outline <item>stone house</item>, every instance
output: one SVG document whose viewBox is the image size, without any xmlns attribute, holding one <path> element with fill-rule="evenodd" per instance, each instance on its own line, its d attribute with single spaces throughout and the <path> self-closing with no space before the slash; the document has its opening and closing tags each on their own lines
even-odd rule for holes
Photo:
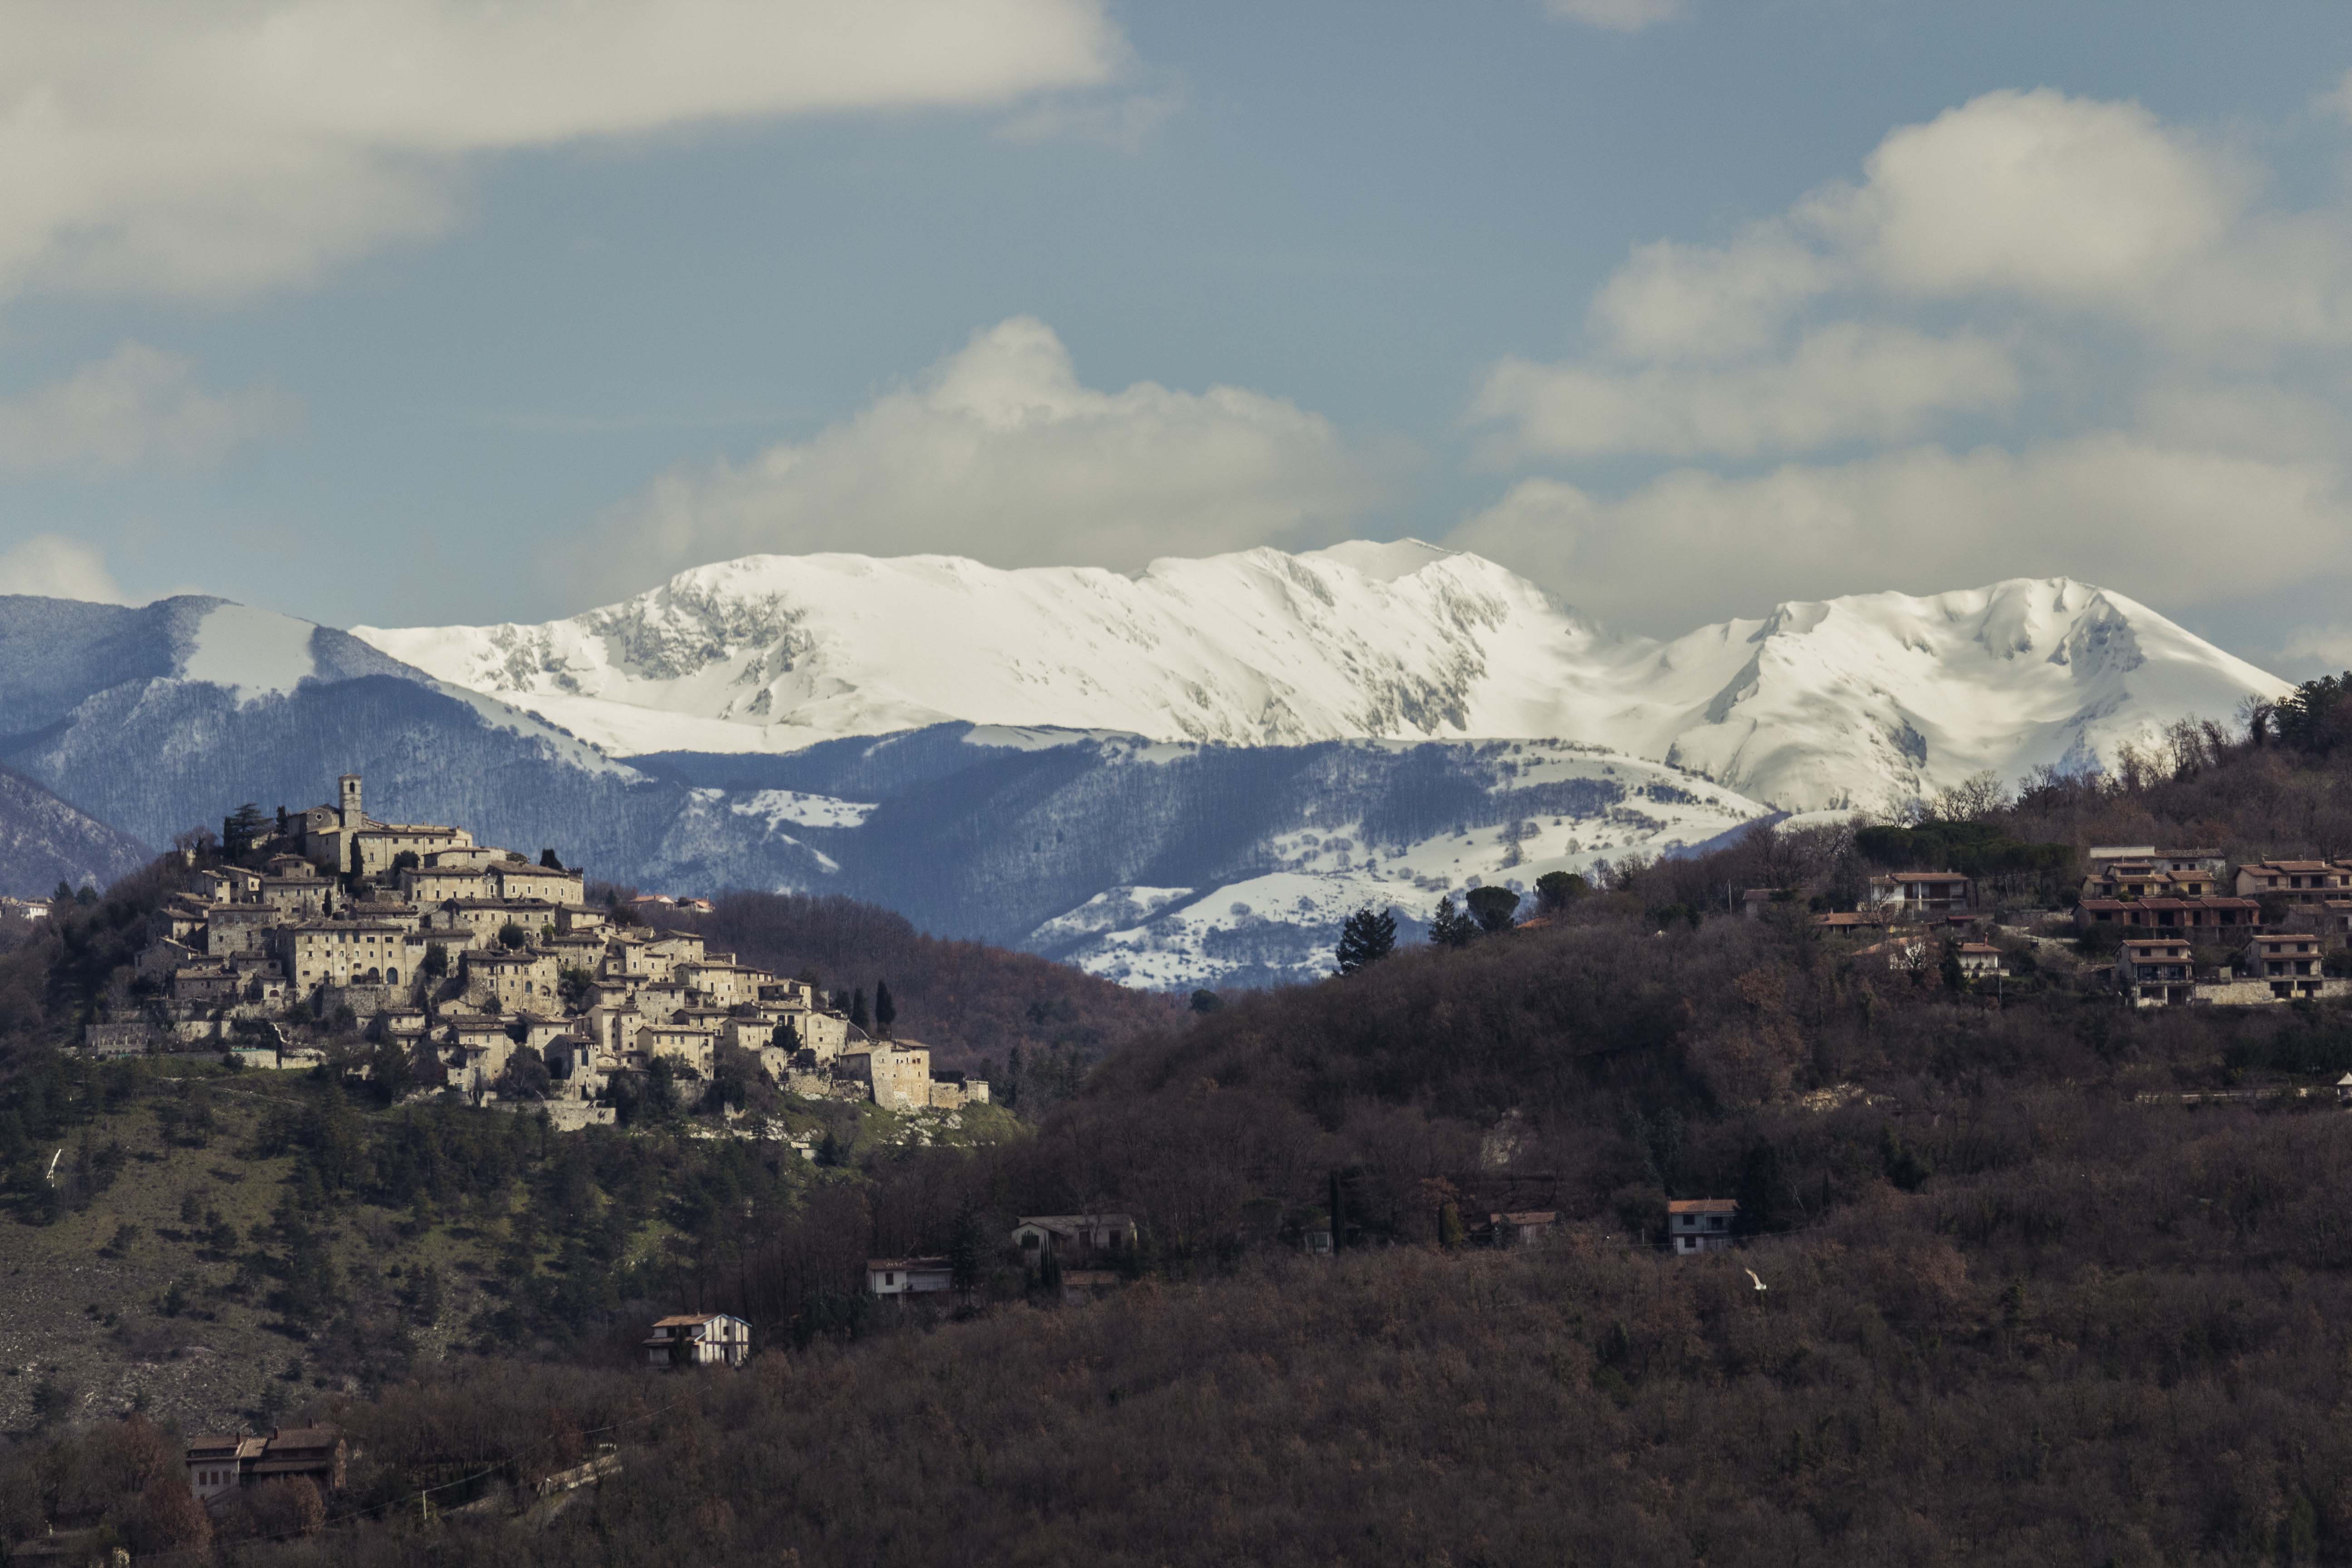
<svg viewBox="0 0 2352 1568">
<path fill-rule="evenodd" d="M 494 895 L 488 872 L 478 868 L 464 866 L 404 868 L 398 873 L 395 883 L 402 897 L 423 907 L 436 907 L 454 900 L 488 900 Z"/>
<path fill-rule="evenodd" d="M 723 1008 L 757 1001 L 761 984 L 774 978 L 766 972 L 735 963 L 730 954 L 717 957 L 682 961 L 673 965 L 673 975 L 690 989 L 701 994 L 713 1005 Z"/>
<path fill-rule="evenodd" d="M 272 932 L 278 928 L 281 919 L 278 912 L 259 903 L 214 905 L 208 911 L 204 931 L 204 951 L 207 956 L 221 957 L 269 951 Z"/>
<path fill-rule="evenodd" d="M 1704 1198 L 1669 1201 L 1668 1206 L 1668 1236 L 1672 1252 L 1677 1256 L 1724 1250 L 1730 1247 L 1738 1205 L 1732 1199 Z"/>
<path fill-rule="evenodd" d="M 930 1103 L 930 1054 L 928 1048 L 911 1041 L 867 1041 L 846 1051 L 838 1058 L 841 1075 L 867 1086 L 873 1104 L 890 1110 L 898 1110 L 928 1107 Z"/>
<path fill-rule="evenodd" d="M 436 930 L 468 933 L 475 947 L 488 946 L 496 942 L 500 931 L 510 923 L 536 941 L 543 932 L 553 933 L 556 906 L 539 900 L 509 900 L 483 898 L 447 899 L 434 908 L 428 923 Z"/>
<path fill-rule="evenodd" d="M 751 1352 L 751 1327 L 745 1321 L 727 1314 L 699 1313 L 667 1317 L 656 1321 L 643 1343 L 648 1364 L 672 1366 L 709 1365 L 742 1366 Z"/>
<path fill-rule="evenodd" d="M 473 948 L 463 954 L 463 972 L 467 997 L 495 1004 L 501 1011 L 557 1010 L 558 977 L 555 956 L 542 950 L 524 949 L 510 952 L 495 948 Z"/>
<path fill-rule="evenodd" d="M 276 956 L 297 995 L 307 995 L 315 986 L 365 984 L 401 985 L 412 980 L 422 955 L 411 957 L 408 929 L 401 923 L 391 921 L 314 921 L 275 929 Z"/>
<path fill-rule="evenodd" d="M 488 868 L 495 886 L 495 897 L 509 901 L 530 900 L 561 907 L 581 905 L 583 896 L 583 878 L 581 872 L 549 868 L 530 862 L 508 859 L 499 861 Z"/>
<path fill-rule="evenodd" d="M 647 1065 L 658 1058 L 667 1057 L 706 1077 L 712 1072 L 715 1063 L 716 1033 L 698 1026 L 649 1022 L 640 1026 L 634 1048 Z"/>
</svg>

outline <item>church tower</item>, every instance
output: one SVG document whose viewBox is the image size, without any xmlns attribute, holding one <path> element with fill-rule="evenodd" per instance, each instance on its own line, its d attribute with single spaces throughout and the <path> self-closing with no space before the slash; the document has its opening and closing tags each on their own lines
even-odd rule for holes
<svg viewBox="0 0 2352 1568">
<path fill-rule="evenodd" d="M 340 826 L 348 831 L 357 830 L 365 823 L 362 806 L 362 776 L 357 774 L 346 774 L 340 777 Z"/>
</svg>

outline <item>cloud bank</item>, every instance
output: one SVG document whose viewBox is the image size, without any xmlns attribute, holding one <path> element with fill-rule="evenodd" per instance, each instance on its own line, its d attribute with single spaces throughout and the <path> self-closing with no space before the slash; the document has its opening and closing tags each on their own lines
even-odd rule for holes
<svg viewBox="0 0 2352 1568">
<path fill-rule="evenodd" d="M 26 472 L 50 469 L 93 471 L 143 467 L 204 468 L 236 447 L 282 429 L 298 416 L 289 401 L 267 392 L 213 393 L 199 386 L 188 361 L 130 342 L 108 357 L 19 399 L 0 400 L 0 469 Z"/>
<path fill-rule="evenodd" d="M 331 264 L 392 243 L 437 234 L 451 219 L 468 156 L 715 121 L 843 110 L 1009 104 L 1040 89 L 1097 87 L 1123 67 L 1126 45 L 1095 0 L 22 0 L 10 6 L 0 83 L 0 293 L 41 289 L 214 296 L 306 280 Z"/>
<path fill-rule="evenodd" d="M 2339 453 L 2352 426 L 2352 393 L 2337 363 L 2352 336 L 2352 206 L 2287 209 L 2269 200 L 2267 170 L 2238 152 L 2133 105 L 2041 91 L 1996 91 L 1885 137 L 1853 180 L 1833 181 L 1717 245 L 1665 240 L 1637 247 L 1589 302 L 1583 352 L 1557 363 L 1509 357 L 1489 367 L 1467 411 L 1482 461 L 1506 468 L 1675 463 L 1613 492 L 1568 471 L 1524 478 L 1450 541 L 1499 556 L 1608 617 L 1662 628 L 1758 607 L 1771 599 L 2065 572 L 2176 606 L 2263 593 L 2323 574 L 2352 574 L 2352 513 Z"/>
<path fill-rule="evenodd" d="M 26 595 L 117 604 L 127 601 L 107 568 L 102 552 L 87 543 L 55 534 L 39 534 L 0 552 L 0 595 Z"/>
<path fill-rule="evenodd" d="M 984 331 L 914 381 L 804 442 L 777 444 L 743 464 L 724 463 L 667 474 L 611 521 L 612 562 L 587 586 L 596 592 L 638 592 L 654 574 L 757 552 L 954 552 L 1005 566 L 1076 563 L 1132 570 L 1160 555 L 1328 542 L 1387 496 L 1380 459 L 1349 447 L 1328 421 L 1279 397 L 1224 385 L 1192 394 L 1143 382 L 1112 393 L 1083 385 L 1066 347 L 1045 323 L 1024 316 Z"/>
</svg>

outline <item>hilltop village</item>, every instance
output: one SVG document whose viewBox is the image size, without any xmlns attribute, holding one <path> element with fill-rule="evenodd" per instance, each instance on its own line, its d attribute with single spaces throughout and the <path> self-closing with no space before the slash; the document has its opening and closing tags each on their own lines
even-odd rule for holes
<svg viewBox="0 0 2352 1568">
<path fill-rule="evenodd" d="M 783 978 L 708 949 L 700 934 L 640 924 L 637 908 L 677 907 L 666 900 L 591 905 L 581 868 L 478 843 L 460 826 L 383 822 L 365 814 L 362 777 L 341 776 L 334 804 L 228 819 L 217 855 L 185 850 L 186 885 L 155 912 L 131 984 L 85 1030 L 85 1049 L 96 1056 L 208 1051 L 261 1068 L 322 1064 L 329 1040 L 356 1036 L 395 1049 L 414 1066 L 420 1095 L 456 1091 L 476 1103 L 542 1110 L 560 1131 L 614 1121 L 614 1079 L 624 1073 L 666 1076 L 681 1085 L 711 1081 L 725 1047 L 750 1052 L 778 1086 L 795 1096 L 866 1100 L 890 1110 L 953 1110 L 989 1100 L 987 1083 L 932 1068 L 929 1050 L 917 1041 L 871 1037 L 804 980 Z"/>
</svg>

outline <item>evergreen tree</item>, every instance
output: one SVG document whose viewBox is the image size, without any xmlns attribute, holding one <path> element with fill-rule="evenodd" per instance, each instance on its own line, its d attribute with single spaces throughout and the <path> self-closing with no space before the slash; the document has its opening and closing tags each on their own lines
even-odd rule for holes
<svg viewBox="0 0 2352 1568">
<path fill-rule="evenodd" d="M 51 902 L 61 913 L 64 908 L 72 904 L 74 898 L 74 889 L 70 882 L 61 879 L 51 895 Z"/>
<path fill-rule="evenodd" d="M 543 848 L 539 864 L 542 868 L 559 871 L 565 869 L 562 863 L 552 847 Z"/>
<path fill-rule="evenodd" d="M 1384 909 L 1376 911 L 1368 905 L 1347 917 L 1335 951 L 1339 973 L 1349 974 L 1388 957 L 1395 948 L 1396 924 L 1393 910 Z"/>
<path fill-rule="evenodd" d="M 880 1037 L 888 1038 L 897 1015 L 895 1002 L 885 981 L 877 980 L 874 1003 L 874 1020 Z"/>
<path fill-rule="evenodd" d="M 1738 1209 L 1734 1223 L 1742 1235 L 1769 1234 L 1777 1224 L 1778 1194 L 1781 1180 L 1779 1152 L 1772 1144 L 1760 1140 L 1750 1146 L 1743 1159 L 1736 1194 Z"/>
<path fill-rule="evenodd" d="M 223 854 L 235 861 L 249 853 L 267 835 L 270 821 L 256 803 L 248 802 L 241 805 L 224 820 L 222 835 Z"/>
<path fill-rule="evenodd" d="M 1557 913 L 1564 910 L 1570 902 L 1590 891 L 1590 886 L 1583 877 L 1555 869 L 1537 879 L 1535 885 L 1539 912 Z"/>
<path fill-rule="evenodd" d="M 1465 946 L 1480 934 L 1477 921 L 1457 910 L 1451 896 L 1442 897 L 1429 925 L 1429 940 L 1433 945 L 1457 949 Z"/>
<path fill-rule="evenodd" d="M 1948 938 L 1943 944 L 1938 966 L 1939 977 L 1948 990 L 1958 991 L 1967 988 L 1968 978 L 1960 962 L 1956 942 Z"/>
<path fill-rule="evenodd" d="M 788 1052 L 797 1052 L 803 1046 L 792 1019 L 786 1018 L 778 1024 L 772 1034 L 771 1043 L 775 1047 Z"/>
<path fill-rule="evenodd" d="M 1190 1001 L 1191 1010 L 1196 1014 L 1205 1015 L 1218 1011 L 1224 1005 L 1220 994 L 1213 990 L 1202 988 L 1193 990 Z"/>
<path fill-rule="evenodd" d="M 971 1201 L 968 1197 L 960 1206 L 954 1218 L 947 1251 L 952 1288 L 967 1300 L 978 1285 L 983 1256 L 984 1241 L 977 1214 Z"/>
<path fill-rule="evenodd" d="M 1521 896 L 1506 886 L 1486 885 L 1471 889 L 1465 898 L 1470 914 L 1486 934 L 1498 934 L 1511 929 Z"/>
<path fill-rule="evenodd" d="M 862 988 L 853 990 L 850 1006 L 849 1020 L 852 1025 L 862 1031 L 867 1030 L 870 1022 L 867 1008 L 866 995 Z"/>
</svg>

